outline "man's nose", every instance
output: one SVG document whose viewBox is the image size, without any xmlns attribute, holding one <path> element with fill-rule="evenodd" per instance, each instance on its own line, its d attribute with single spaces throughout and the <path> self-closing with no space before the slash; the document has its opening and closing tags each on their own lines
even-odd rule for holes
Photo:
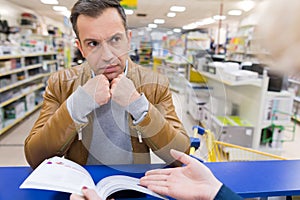
<svg viewBox="0 0 300 200">
<path fill-rule="evenodd" d="M 107 62 L 113 59 L 114 57 L 114 55 L 112 51 L 110 46 L 106 43 L 105 42 L 102 46 L 102 50 L 101 55 L 102 59 Z"/>
</svg>

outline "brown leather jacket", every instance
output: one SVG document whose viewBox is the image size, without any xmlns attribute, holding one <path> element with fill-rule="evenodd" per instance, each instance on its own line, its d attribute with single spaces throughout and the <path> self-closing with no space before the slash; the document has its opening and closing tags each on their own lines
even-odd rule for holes
<svg viewBox="0 0 300 200">
<path fill-rule="evenodd" d="M 66 102 L 67 98 L 76 90 L 79 85 L 84 85 L 91 76 L 90 69 L 86 63 L 75 67 L 57 72 L 50 76 L 44 96 L 44 100 L 40 115 L 25 142 L 25 152 L 26 158 L 31 167 L 35 168 L 45 159 L 55 156 L 63 156 L 82 165 L 86 164 L 88 152 L 81 140 L 78 140 L 78 126 L 72 119 L 67 109 Z M 133 153 L 134 163 L 150 163 L 150 159 L 149 148 L 161 158 L 168 163 L 172 163 L 174 161 L 171 157 L 169 150 L 173 148 L 181 151 L 188 152 L 190 144 L 189 138 L 176 114 L 172 100 L 172 96 L 169 90 L 167 78 L 152 71 L 137 65 L 131 61 L 129 63 L 127 77 L 132 80 L 138 92 L 144 93 L 149 102 L 149 111 L 143 120 L 137 125 L 133 125 L 131 117 L 128 117 Z M 92 123 L 88 123 L 82 130 L 82 134 L 88 134 L 92 129 Z M 138 130 L 143 137 L 142 144 L 138 139 Z"/>
</svg>

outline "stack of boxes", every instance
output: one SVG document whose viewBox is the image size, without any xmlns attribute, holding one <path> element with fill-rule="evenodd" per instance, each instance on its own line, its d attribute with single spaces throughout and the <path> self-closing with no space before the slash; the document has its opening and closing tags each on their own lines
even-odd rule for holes
<svg viewBox="0 0 300 200">
<path fill-rule="evenodd" d="M 6 107 L 5 106 L 4 115 L 5 122 L 4 126 L 7 126 L 15 121 L 15 119 L 16 119 L 20 118 L 24 116 L 26 111 L 25 110 L 25 102 L 23 101 L 17 101 L 19 102 L 15 102 Z"/>
<path fill-rule="evenodd" d="M 211 128 L 212 132 L 214 132 L 218 140 L 233 144 L 242 146 L 247 147 L 251 147 L 252 143 L 254 127 L 248 122 L 244 120 L 237 116 L 218 116 L 216 117 L 212 116 Z"/>
</svg>

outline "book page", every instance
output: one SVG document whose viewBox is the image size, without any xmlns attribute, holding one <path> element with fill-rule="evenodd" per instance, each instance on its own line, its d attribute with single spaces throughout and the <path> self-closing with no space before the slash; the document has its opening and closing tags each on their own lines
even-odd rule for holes
<svg viewBox="0 0 300 200">
<path fill-rule="evenodd" d="M 78 164 L 69 160 L 62 158 L 58 157 L 54 157 L 44 161 L 30 174 L 20 187 L 21 189 L 25 188 L 29 188 L 50 190 L 66 192 L 71 193 L 76 193 L 82 195 L 81 190 L 83 186 L 87 186 L 89 188 L 95 188 L 94 182 L 88 171 Z"/>
<path fill-rule="evenodd" d="M 96 186 L 98 194 L 101 198 L 101 199 L 105 199 L 112 194 L 119 191 L 124 190 L 133 190 L 157 197 L 157 198 L 166 199 L 165 197 L 153 192 L 150 190 L 144 187 L 139 185 L 139 179 L 137 178 L 121 175 L 113 175 L 115 176 L 110 176 L 105 178 L 98 182 L 97 186 Z"/>
</svg>

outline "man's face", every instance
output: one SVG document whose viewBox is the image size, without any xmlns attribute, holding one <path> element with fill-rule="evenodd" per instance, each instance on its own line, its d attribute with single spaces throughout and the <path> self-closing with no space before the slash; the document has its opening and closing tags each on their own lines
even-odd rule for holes
<svg viewBox="0 0 300 200">
<path fill-rule="evenodd" d="M 114 79 L 117 76 L 124 71 L 125 62 L 128 57 L 128 52 L 130 48 L 131 32 L 126 32 L 121 18 L 117 10 L 113 8 L 107 8 L 101 15 L 96 18 L 88 17 L 90 16 L 80 15 L 77 20 L 77 26 L 78 30 L 79 38 L 76 42 L 82 54 L 87 60 L 96 75 L 103 74 L 110 80 Z"/>
</svg>

